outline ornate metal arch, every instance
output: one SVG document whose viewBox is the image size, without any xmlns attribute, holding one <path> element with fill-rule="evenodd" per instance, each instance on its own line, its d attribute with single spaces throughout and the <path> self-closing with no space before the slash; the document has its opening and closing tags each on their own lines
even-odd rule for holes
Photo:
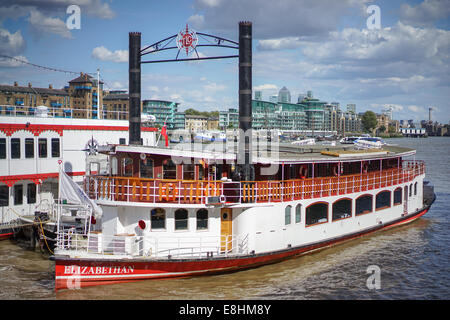
<svg viewBox="0 0 450 320">
<path fill-rule="evenodd" d="M 153 60 L 141 61 L 141 65 L 143 63 L 176 62 L 177 61 L 193 61 L 215 59 L 236 58 L 240 55 L 230 55 L 207 57 L 200 57 L 196 48 L 199 47 L 216 47 L 236 49 L 239 50 L 239 43 L 222 37 L 194 31 L 189 29 L 187 24 L 185 31 L 181 31 L 177 34 L 171 36 L 147 46 L 140 50 L 140 57 L 166 50 L 178 50 L 175 59 Z M 183 48 L 185 49 L 187 54 L 191 51 L 195 52 L 197 57 L 195 58 L 183 58 L 179 59 L 179 55 Z M 203 39 L 203 43 L 199 42 Z M 176 45 L 172 44 L 175 42 Z"/>
</svg>

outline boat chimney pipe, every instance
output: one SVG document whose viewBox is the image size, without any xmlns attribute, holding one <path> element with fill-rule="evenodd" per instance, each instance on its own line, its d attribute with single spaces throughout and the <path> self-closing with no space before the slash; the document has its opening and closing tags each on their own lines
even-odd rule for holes
<svg viewBox="0 0 450 320">
<path fill-rule="evenodd" d="M 252 75 L 252 23 L 248 21 L 241 21 L 239 24 L 239 130 L 239 151 L 237 155 L 238 164 L 241 166 L 241 179 L 248 181 L 253 180 L 252 159 Z"/>
<path fill-rule="evenodd" d="M 141 59 L 140 49 L 141 47 L 141 32 L 130 32 L 129 35 L 129 145 L 142 145 L 141 134 Z"/>
</svg>

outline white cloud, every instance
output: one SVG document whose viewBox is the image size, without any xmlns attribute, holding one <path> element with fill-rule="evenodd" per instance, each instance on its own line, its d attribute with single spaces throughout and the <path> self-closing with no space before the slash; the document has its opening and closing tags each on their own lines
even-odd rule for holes
<svg viewBox="0 0 450 320">
<path fill-rule="evenodd" d="M 160 91 L 158 87 L 156 86 L 149 86 L 146 88 L 150 91 L 154 92 L 158 92 Z"/>
<path fill-rule="evenodd" d="M 16 18 L 29 12 L 37 10 L 47 15 L 65 14 L 66 10 L 69 5 L 79 5 L 82 13 L 98 17 L 104 19 L 110 19 L 115 17 L 115 13 L 110 7 L 108 3 L 101 0 L 47 0 L 43 1 L 35 0 L 2 0 L 0 11 L 0 19 L 4 17 L 4 13 L 11 14 L 5 17 L 12 17 Z"/>
<path fill-rule="evenodd" d="M 421 107 L 415 105 L 411 105 L 407 107 L 409 111 L 416 112 L 414 113 L 424 112 L 425 110 Z"/>
<path fill-rule="evenodd" d="M 263 84 L 261 85 L 256 86 L 252 89 L 257 90 L 263 90 L 261 91 L 268 90 L 278 90 L 278 89 L 277 85 L 271 84 Z"/>
<path fill-rule="evenodd" d="M 187 21 L 188 24 L 197 29 L 202 29 L 204 26 L 204 16 L 199 14 L 195 14 L 195 15 L 190 16 Z"/>
<path fill-rule="evenodd" d="M 284 37 L 286 38 L 271 39 L 263 40 L 259 40 L 258 45 L 258 49 L 263 50 L 275 50 L 290 49 L 294 49 L 299 47 L 303 44 L 302 43 L 299 37 Z"/>
<path fill-rule="evenodd" d="M 209 0 L 196 0 L 194 4 L 195 13 L 190 19 L 194 21 L 202 20 L 203 24 L 211 30 L 217 31 L 224 35 L 237 35 L 238 21 L 252 21 L 254 27 L 253 32 L 255 39 L 273 39 L 277 37 L 293 37 L 317 35 L 325 35 L 330 31 L 337 28 L 343 16 L 351 9 L 355 9 L 362 13 L 365 0 L 343 0 L 339 1 L 331 0 L 295 0 L 273 1 L 249 0 L 229 0 L 225 1 Z"/>
<path fill-rule="evenodd" d="M 96 59 L 103 61 L 119 62 L 120 63 L 124 62 L 128 62 L 128 59 L 129 55 L 128 50 L 116 50 L 113 52 L 109 50 L 105 47 L 104 46 L 100 46 L 93 49 L 91 56 Z"/>
<path fill-rule="evenodd" d="M 15 55 L 21 52 L 25 49 L 26 44 L 20 30 L 19 30 L 14 33 L 12 33 L 5 29 L 0 28 L 0 53 L 8 55 Z"/>
<path fill-rule="evenodd" d="M 50 33 L 59 35 L 61 37 L 70 39 L 72 36 L 68 28 L 67 27 L 65 22 L 58 18 L 46 17 L 40 12 L 36 10 L 31 10 L 30 16 L 28 20 L 30 24 L 34 31 L 41 35 Z"/>
<path fill-rule="evenodd" d="M 16 56 L 12 58 L 18 59 L 16 60 L 3 57 L 0 57 L 0 67 L 19 67 L 24 65 L 21 61 L 22 61 L 27 62 L 28 62 L 27 58 L 23 56 L 19 55 L 21 56 Z"/>
<path fill-rule="evenodd" d="M 126 90 L 126 85 L 119 81 L 113 81 L 111 84 L 111 89 L 120 90 Z"/>
<path fill-rule="evenodd" d="M 413 7 L 408 4 L 402 4 L 400 8 L 400 17 L 401 21 L 407 24 L 413 25 L 417 25 L 421 26 L 430 25 L 435 22 L 439 20 L 447 18 L 450 14 L 450 0 L 426 0 L 421 3 Z"/>
<path fill-rule="evenodd" d="M 213 82 L 211 83 L 209 83 L 203 86 L 203 89 L 207 91 L 208 92 L 213 92 L 222 91 L 226 89 L 228 87 L 222 84 L 218 84 Z"/>
</svg>

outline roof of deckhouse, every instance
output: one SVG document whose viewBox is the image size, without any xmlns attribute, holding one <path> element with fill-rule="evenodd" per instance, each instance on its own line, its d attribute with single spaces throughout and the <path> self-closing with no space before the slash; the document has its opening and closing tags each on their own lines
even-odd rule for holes
<svg viewBox="0 0 450 320">
<path fill-rule="evenodd" d="M 278 148 L 272 148 L 272 150 L 256 150 L 256 146 L 253 146 L 253 163 L 269 164 L 296 163 L 306 163 L 310 162 L 323 163 L 371 160 L 386 158 L 402 157 L 411 156 L 417 152 L 413 149 L 398 146 L 386 145 L 380 149 L 358 150 L 353 146 L 346 145 L 330 146 L 323 145 L 303 146 L 298 146 L 280 143 Z M 99 149 L 100 152 L 109 154 L 126 153 L 141 153 L 176 157 L 181 160 L 183 158 L 197 158 L 207 160 L 208 162 L 225 161 L 231 161 L 236 160 L 236 154 L 232 146 L 225 145 L 229 149 L 223 150 L 224 145 L 220 143 L 202 144 L 203 149 L 201 151 L 196 144 L 194 149 L 192 144 L 187 143 L 185 144 L 178 144 L 173 147 L 166 148 L 162 147 L 143 146 L 133 145 L 112 145 L 104 146 Z"/>
</svg>

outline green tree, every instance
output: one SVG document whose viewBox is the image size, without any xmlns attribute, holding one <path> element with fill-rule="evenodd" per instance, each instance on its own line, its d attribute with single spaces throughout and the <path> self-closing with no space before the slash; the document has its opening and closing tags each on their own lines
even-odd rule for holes
<svg viewBox="0 0 450 320">
<path fill-rule="evenodd" d="M 377 125 L 377 120 L 376 115 L 374 112 L 370 111 L 366 111 L 363 115 L 361 119 L 361 122 L 363 127 L 366 132 L 372 132 L 373 130 Z"/>
</svg>

